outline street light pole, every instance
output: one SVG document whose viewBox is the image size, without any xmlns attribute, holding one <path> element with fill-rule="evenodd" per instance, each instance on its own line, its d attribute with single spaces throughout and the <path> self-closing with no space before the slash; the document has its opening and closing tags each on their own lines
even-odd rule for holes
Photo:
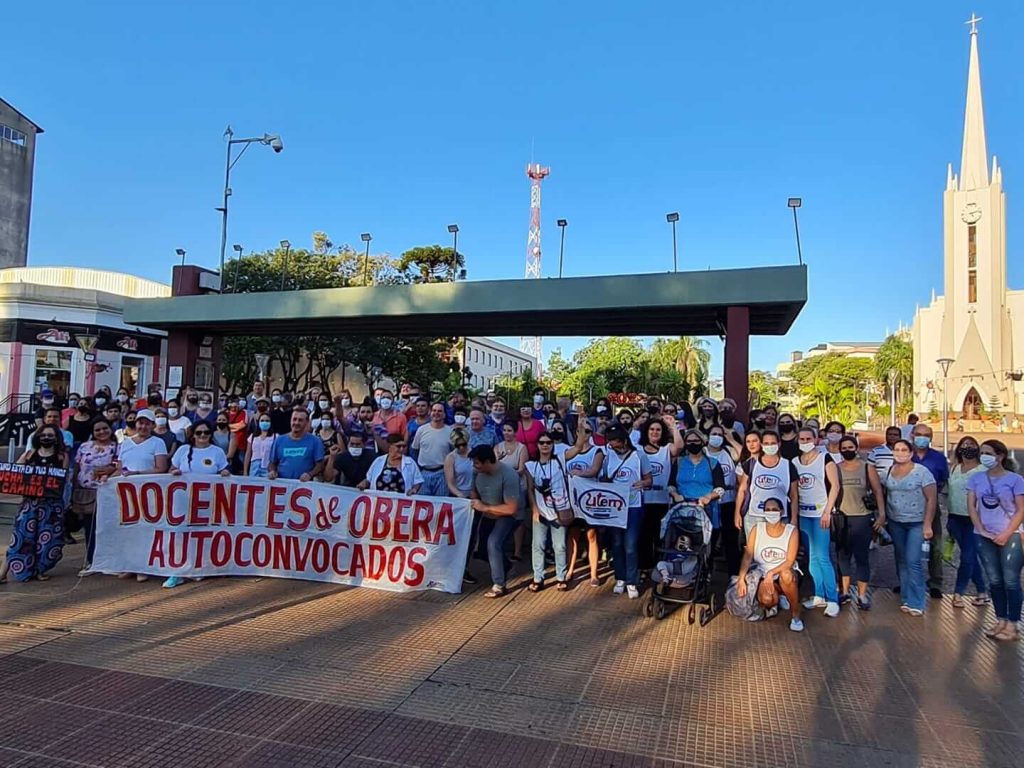
<svg viewBox="0 0 1024 768">
<path fill-rule="evenodd" d="M 285 250 L 284 255 L 283 266 L 280 289 L 281 291 L 285 290 L 286 281 L 288 273 L 288 263 L 290 248 L 290 242 L 287 240 L 280 241 L 280 246 Z"/>
<path fill-rule="evenodd" d="M 236 265 L 234 279 L 232 286 L 232 293 L 237 293 L 238 289 L 237 287 L 238 283 L 240 263 L 243 247 L 239 244 L 234 244 L 233 249 L 236 253 Z"/>
<path fill-rule="evenodd" d="M 788 199 L 787 204 L 793 211 L 794 225 L 795 229 L 796 241 L 798 252 L 798 260 L 800 265 L 803 265 L 801 243 L 798 222 L 797 211 L 802 205 L 802 198 L 793 197 Z"/>
<path fill-rule="evenodd" d="M 560 237 L 560 243 L 559 264 L 558 277 L 562 279 L 563 273 L 564 249 L 565 235 L 565 231 L 567 224 L 567 219 L 558 219 L 556 223 L 560 228 L 561 232 Z"/>
<path fill-rule="evenodd" d="M 450 224 L 447 228 L 449 233 L 453 234 L 453 251 L 452 270 L 451 281 L 454 282 L 456 280 L 458 271 L 458 256 L 457 243 L 459 228 L 458 224 Z"/>
<path fill-rule="evenodd" d="M 678 212 L 671 212 L 666 215 L 666 219 L 672 226 L 673 265 L 673 272 L 678 272 L 677 255 L 677 246 L 676 225 L 680 217 Z"/>
<path fill-rule="evenodd" d="M 261 137 L 255 137 L 240 139 L 235 139 L 233 130 L 229 124 L 222 135 L 227 138 L 226 147 L 225 178 L 223 192 L 223 206 L 216 209 L 222 213 L 222 227 L 220 247 L 220 286 L 222 291 L 224 284 L 224 270 L 227 236 L 229 199 L 232 194 L 230 183 L 230 172 L 233 167 L 252 143 L 259 143 L 270 147 L 277 153 L 283 152 L 283 143 L 279 135 L 265 134 Z M 234 145 L 243 145 L 241 150 L 232 160 L 232 153 Z"/>
<path fill-rule="evenodd" d="M 948 371 L 954 360 L 950 358 L 941 358 L 936 361 L 942 368 L 944 384 L 943 385 L 943 455 L 948 457 L 948 448 L 949 444 L 948 437 Z"/>
<path fill-rule="evenodd" d="M 364 286 L 369 286 L 369 256 L 370 244 L 372 237 L 370 233 L 362 233 L 360 237 L 365 244 L 364 267 Z"/>
</svg>

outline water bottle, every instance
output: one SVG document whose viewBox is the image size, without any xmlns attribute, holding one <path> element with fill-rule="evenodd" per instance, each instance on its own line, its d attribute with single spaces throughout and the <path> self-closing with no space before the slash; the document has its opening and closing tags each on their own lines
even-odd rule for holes
<svg viewBox="0 0 1024 768">
<path fill-rule="evenodd" d="M 931 544 L 930 540 L 925 539 L 927 540 L 923 540 L 921 548 L 922 555 L 922 559 L 927 562 L 930 558 Z"/>
</svg>

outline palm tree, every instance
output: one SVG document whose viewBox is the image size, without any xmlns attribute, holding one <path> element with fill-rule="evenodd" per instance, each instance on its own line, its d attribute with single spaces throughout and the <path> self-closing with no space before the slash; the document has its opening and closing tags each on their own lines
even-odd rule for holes
<svg viewBox="0 0 1024 768">
<path fill-rule="evenodd" d="M 655 340 L 652 351 L 655 358 L 662 364 L 674 368 L 682 377 L 687 386 L 691 397 L 697 397 L 707 393 L 707 379 L 710 357 L 706 341 L 700 338 L 689 336 L 681 336 L 675 339 L 660 338 Z"/>
<path fill-rule="evenodd" d="M 886 387 L 893 383 L 898 394 L 897 400 L 902 400 L 911 389 L 913 385 L 913 345 L 904 338 L 894 334 L 889 336 L 881 345 L 875 357 L 875 377 L 878 382 Z M 890 380 L 891 373 L 895 377 Z"/>
</svg>

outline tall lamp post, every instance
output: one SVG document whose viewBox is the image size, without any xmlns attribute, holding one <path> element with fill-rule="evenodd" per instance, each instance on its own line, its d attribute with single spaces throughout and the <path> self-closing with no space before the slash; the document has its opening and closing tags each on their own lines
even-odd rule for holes
<svg viewBox="0 0 1024 768">
<path fill-rule="evenodd" d="M 230 185 L 230 174 L 232 169 L 251 144 L 256 143 L 271 147 L 275 153 L 283 152 L 283 142 L 278 134 L 265 134 L 260 137 L 254 137 L 239 139 L 235 139 L 233 130 L 229 124 L 223 135 L 227 139 L 225 173 L 225 179 L 223 193 L 223 206 L 216 209 L 222 213 L 222 227 L 220 249 L 220 283 L 223 290 L 224 276 L 223 278 L 227 236 L 229 197 L 233 194 Z M 233 157 L 233 148 L 237 145 L 242 145 L 242 149 Z"/>
<path fill-rule="evenodd" d="M 451 224 L 447 226 L 447 231 L 453 235 L 453 251 L 452 274 L 452 282 L 456 281 L 458 270 L 458 258 L 457 243 L 459 228 L 458 224 Z"/>
<path fill-rule="evenodd" d="M 181 267 L 185 267 L 185 262 L 186 250 L 181 248 L 176 248 L 175 250 L 176 254 L 180 257 L 181 261 Z M 177 293 L 180 293 L 181 285 L 181 273 L 179 273 L 178 283 L 175 289 Z"/>
<path fill-rule="evenodd" d="M 797 211 L 802 205 L 802 198 L 796 197 L 790 197 L 787 202 L 787 206 L 792 209 L 793 214 L 797 248 L 798 252 L 798 260 L 800 265 L 803 265 L 802 257 L 802 253 L 798 221 Z"/>
<path fill-rule="evenodd" d="M 564 248 L 565 236 L 565 231 L 567 224 L 567 219 L 559 219 L 555 222 L 561 231 L 560 236 L 559 269 L 557 277 L 561 278 L 563 274 Z"/>
<path fill-rule="evenodd" d="M 364 286 L 369 286 L 369 256 L 370 244 L 372 237 L 370 233 L 362 233 L 360 236 L 362 241 L 365 243 L 364 268 Z"/>
<path fill-rule="evenodd" d="M 666 215 L 666 221 L 672 225 L 672 236 L 673 258 L 673 271 L 678 272 L 677 257 L 677 244 L 676 225 L 679 220 L 680 216 L 678 212 L 672 212 L 667 214 Z"/>
<path fill-rule="evenodd" d="M 242 256 L 243 246 L 239 244 L 234 244 L 233 249 L 236 253 L 236 265 L 234 279 L 232 286 L 232 293 L 236 293 L 238 292 L 237 288 L 239 275 L 240 263 Z"/>
<path fill-rule="evenodd" d="M 286 240 L 281 240 L 280 245 L 284 250 L 283 268 L 282 273 L 280 289 L 281 291 L 285 290 L 286 281 L 288 273 L 290 245 L 290 241 Z"/>
<path fill-rule="evenodd" d="M 936 361 L 941 367 L 943 375 L 943 455 L 948 456 L 948 371 L 954 360 L 950 358 L 941 358 Z"/>
</svg>

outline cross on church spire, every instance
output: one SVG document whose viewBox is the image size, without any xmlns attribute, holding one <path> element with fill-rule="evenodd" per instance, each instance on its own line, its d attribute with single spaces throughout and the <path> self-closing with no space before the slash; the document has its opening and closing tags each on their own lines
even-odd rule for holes
<svg viewBox="0 0 1024 768">
<path fill-rule="evenodd" d="M 977 23 L 983 20 L 982 17 L 977 17 L 975 13 L 972 12 L 972 17 L 964 23 L 971 25 L 970 35 L 977 35 Z"/>
</svg>

